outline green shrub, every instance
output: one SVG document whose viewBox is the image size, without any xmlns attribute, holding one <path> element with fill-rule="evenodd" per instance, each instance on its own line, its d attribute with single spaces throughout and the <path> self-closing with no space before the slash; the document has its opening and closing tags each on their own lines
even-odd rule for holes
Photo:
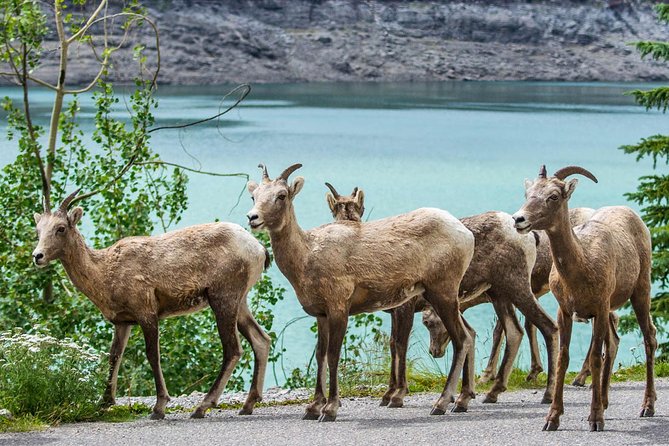
<svg viewBox="0 0 669 446">
<path fill-rule="evenodd" d="M 15 416 L 31 415 L 48 422 L 81 420 L 92 416 L 97 412 L 99 399 L 105 387 L 105 378 L 106 363 L 98 352 L 90 346 L 76 344 L 70 339 L 59 340 L 51 336 L 43 334 L 29 334 L 17 331 L 0 333 L 0 407 L 6 408 Z"/>
</svg>

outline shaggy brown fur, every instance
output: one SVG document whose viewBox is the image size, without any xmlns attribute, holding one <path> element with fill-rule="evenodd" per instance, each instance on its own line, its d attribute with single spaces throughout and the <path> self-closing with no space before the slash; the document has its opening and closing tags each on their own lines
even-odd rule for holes
<svg viewBox="0 0 669 446">
<path fill-rule="evenodd" d="M 270 338 L 255 321 L 246 304 L 246 295 L 261 275 L 267 256 L 265 249 L 242 227 L 229 223 L 215 223 L 193 226 L 156 236 L 124 238 L 108 248 L 97 250 L 88 247 L 76 226 L 84 212 L 79 206 L 67 212 L 67 206 L 76 193 L 65 200 L 57 211 L 35 214 L 39 242 L 33 253 L 34 264 L 43 268 L 54 260 L 59 259 L 76 288 L 88 297 L 114 325 L 115 331 L 110 353 L 110 372 L 103 400 L 108 406 L 114 403 L 120 362 L 133 325 L 140 325 L 146 344 L 146 353 L 154 374 L 157 396 L 152 415 L 153 420 L 164 418 L 164 409 L 170 398 L 161 372 L 158 329 L 159 319 L 194 312 L 210 306 L 215 314 L 219 333 L 224 350 L 224 358 L 219 375 L 192 417 L 202 417 L 208 409 L 215 406 L 242 352 L 237 333 L 237 327 L 251 344 L 255 355 L 255 365 L 251 390 L 240 414 L 250 414 L 256 402 L 261 400 L 265 372 L 269 354 Z"/>
<path fill-rule="evenodd" d="M 577 184 L 577 179 L 565 180 L 571 174 L 581 174 L 597 182 L 595 176 L 583 168 L 571 166 L 558 170 L 553 177 L 547 177 L 544 165 L 535 181 L 526 180 L 526 202 L 514 216 L 515 226 L 519 232 L 526 233 L 533 229 L 545 230 L 550 241 L 553 264 L 549 279 L 550 287 L 559 304 L 558 318 L 560 349 L 554 399 L 543 430 L 556 430 L 559 426 L 559 418 L 564 412 L 563 395 L 564 377 L 568 368 L 570 343 L 573 318 L 593 319 L 593 336 L 590 358 L 592 377 L 592 399 L 589 419 L 591 431 L 601 431 L 604 427 L 604 411 L 607 407 L 610 377 L 619 342 L 611 312 L 630 300 L 643 334 L 646 354 L 646 388 L 640 416 L 653 416 L 656 397 L 653 374 L 655 352 L 657 345 L 655 328 L 650 317 L 650 291 L 651 245 L 650 232 L 638 215 L 629 208 L 622 206 L 600 208 L 583 224 L 572 229 L 569 219 L 568 202 Z M 603 347 L 606 358 L 602 367 Z"/>
<path fill-rule="evenodd" d="M 473 339 L 462 320 L 458 308 L 458 286 L 471 259 L 474 248 L 474 237 L 460 222 L 445 211 L 425 208 L 397 216 L 371 222 L 346 222 L 331 224 L 304 231 L 298 225 L 292 203 L 304 184 L 304 178 L 298 177 L 289 185 L 288 176 L 301 165 L 297 164 L 288 168 L 273 181 L 264 168 L 262 183 L 249 182 L 248 189 L 256 203 L 247 215 L 252 229 L 268 229 L 277 265 L 291 283 L 304 310 L 318 320 L 317 362 L 319 366 L 314 401 L 307 406 L 305 418 L 334 422 L 340 405 L 337 375 L 341 347 L 350 314 L 395 308 L 411 298 L 403 291 L 421 285 L 426 300 L 432 304 L 453 336 L 454 356 L 444 390 L 434 406 L 433 413 L 444 413 L 456 391 L 457 379 L 464 367 L 462 391 L 456 404 L 466 404 L 473 395 L 474 361 Z M 327 358 L 330 378 L 329 397 L 325 399 L 325 370 L 323 358 Z"/>
<path fill-rule="evenodd" d="M 462 223 L 475 235 L 475 249 L 474 256 L 461 283 L 459 291 L 461 311 L 480 303 L 491 301 L 495 307 L 500 325 L 504 328 L 507 339 L 503 361 L 495 383 L 484 402 L 496 402 L 499 394 L 505 390 L 522 337 L 522 330 L 515 314 L 514 302 L 519 304 L 529 320 L 538 322 L 544 329 L 550 364 L 554 364 L 557 344 L 557 329 L 554 323 L 536 303 L 530 288 L 530 271 L 535 263 L 536 241 L 534 236 L 519 236 L 513 228 L 513 221 L 510 215 L 499 212 L 489 212 L 477 216 L 461 219 Z M 391 370 L 389 387 L 380 404 L 392 407 L 403 407 L 403 397 L 409 392 L 406 377 L 406 354 L 415 311 L 423 311 L 423 320 L 431 335 L 430 352 L 435 357 L 443 357 L 449 338 L 448 332 L 430 305 L 419 296 L 392 310 L 391 347 Z M 359 221 L 364 211 L 363 193 L 356 188 L 350 197 L 342 196 L 328 183 L 333 195 L 327 194 L 327 200 L 334 217 L 339 221 L 348 220 L 352 208 L 358 212 L 354 220 Z M 554 367 L 549 367 L 549 382 L 543 400 L 550 403 Z"/>
</svg>

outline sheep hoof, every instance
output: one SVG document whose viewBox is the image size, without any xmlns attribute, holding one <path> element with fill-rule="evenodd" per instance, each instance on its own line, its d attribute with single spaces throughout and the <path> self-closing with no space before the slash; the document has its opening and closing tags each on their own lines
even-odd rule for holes
<svg viewBox="0 0 669 446">
<path fill-rule="evenodd" d="M 156 412 L 152 412 L 151 416 L 150 414 L 150 419 L 153 420 L 161 420 L 165 418 L 165 414 L 163 413 Z"/>
<path fill-rule="evenodd" d="M 458 406 L 460 405 L 455 405 L 451 410 L 452 413 L 463 413 L 467 412 L 468 409 L 466 407 Z"/>
<path fill-rule="evenodd" d="M 191 414 L 190 418 L 195 419 L 199 419 L 204 418 L 206 412 L 198 408 Z"/>
<path fill-rule="evenodd" d="M 243 408 L 237 413 L 240 415 L 251 415 L 253 412 L 253 408 Z"/>
<path fill-rule="evenodd" d="M 403 407 L 403 401 L 402 399 L 399 399 L 395 400 L 391 400 L 387 407 L 392 408 L 399 408 Z"/>
<path fill-rule="evenodd" d="M 320 422 L 334 422 L 336 419 L 336 415 L 332 415 L 324 413 L 325 414 L 322 414 L 318 420 Z"/>
<path fill-rule="evenodd" d="M 384 399 L 383 398 L 380 402 L 379 406 L 382 407 L 388 406 L 389 404 L 389 400 Z"/>
<path fill-rule="evenodd" d="M 553 399 L 551 395 L 547 395 L 545 394 L 542 399 L 541 402 L 541 404 L 551 404 Z"/>
<path fill-rule="evenodd" d="M 483 401 L 484 404 L 493 403 L 497 403 L 497 397 L 490 394 L 488 394 Z"/>
<path fill-rule="evenodd" d="M 552 421 L 547 421 L 542 430 L 545 431 L 556 431 L 558 428 L 559 427 L 559 423 Z"/>
<path fill-rule="evenodd" d="M 319 420 L 320 416 L 320 413 L 306 412 L 305 413 L 302 419 L 305 420 Z"/>
<path fill-rule="evenodd" d="M 604 421 L 591 421 L 590 424 L 590 431 L 592 432 L 599 431 L 603 431 L 604 429 Z"/>
<path fill-rule="evenodd" d="M 572 386 L 579 387 L 583 387 L 585 386 L 585 382 L 583 381 L 578 380 L 580 379 L 576 379 L 572 382 Z"/>
<path fill-rule="evenodd" d="M 430 415 L 443 415 L 445 414 L 445 410 L 442 410 L 444 409 L 437 407 L 433 407 L 430 413 Z"/>
<path fill-rule="evenodd" d="M 640 417 L 653 417 L 654 415 L 654 409 L 650 408 L 645 408 L 641 410 Z"/>
</svg>

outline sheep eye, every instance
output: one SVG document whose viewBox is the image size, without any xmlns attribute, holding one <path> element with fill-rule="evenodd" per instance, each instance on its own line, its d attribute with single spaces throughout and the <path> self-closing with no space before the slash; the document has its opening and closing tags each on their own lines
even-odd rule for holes
<svg viewBox="0 0 669 446">
<path fill-rule="evenodd" d="M 56 233 L 64 233 L 65 229 L 65 227 L 63 226 L 57 228 Z"/>
<path fill-rule="evenodd" d="M 282 194 L 277 197 L 280 200 L 285 200 L 286 196 L 285 194 Z"/>
<path fill-rule="evenodd" d="M 558 196 L 556 195 L 550 195 L 549 198 L 549 200 L 553 200 L 554 201 L 558 200 Z"/>
</svg>

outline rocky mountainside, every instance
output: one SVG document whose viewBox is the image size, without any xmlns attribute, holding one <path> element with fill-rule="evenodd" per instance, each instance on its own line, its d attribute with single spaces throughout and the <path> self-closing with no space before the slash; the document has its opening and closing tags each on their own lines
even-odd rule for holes
<svg viewBox="0 0 669 446">
<path fill-rule="evenodd" d="M 669 40 L 669 27 L 658 24 L 650 1 L 441 1 L 323 0 L 154 0 L 146 2 L 160 29 L 162 66 L 159 81 L 164 84 L 203 84 L 237 82 L 360 81 L 426 81 L 452 79 L 491 80 L 525 80 L 612 81 L 664 80 L 669 73 L 669 67 L 640 59 L 630 42 L 649 39 Z M 92 75 L 93 64 L 80 64 L 69 73 L 70 81 L 83 81 Z M 54 66 L 47 63 L 40 71 L 46 76 L 55 74 Z M 116 69 L 116 78 L 128 79 L 128 70 Z"/>
</svg>

